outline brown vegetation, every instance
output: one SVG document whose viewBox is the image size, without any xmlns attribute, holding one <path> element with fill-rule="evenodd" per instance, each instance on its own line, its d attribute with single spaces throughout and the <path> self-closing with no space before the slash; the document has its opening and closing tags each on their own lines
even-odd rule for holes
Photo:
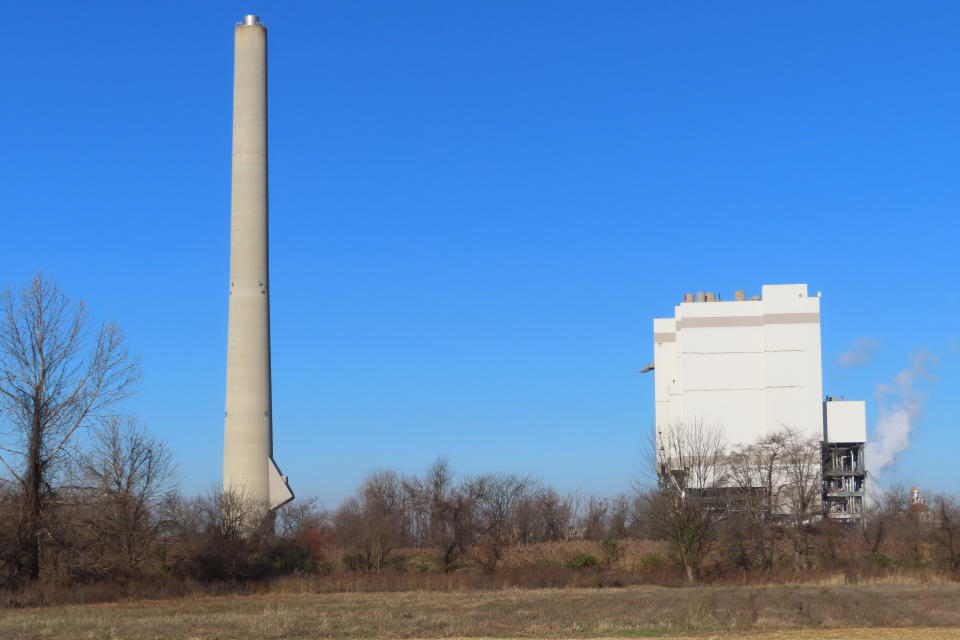
<svg viewBox="0 0 960 640">
<path fill-rule="evenodd" d="M 243 534 L 243 502 L 219 491 L 194 499 L 150 490 L 151 484 L 133 484 L 114 496 L 115 486 L 91 483 L 86 491 L 63 492 L 46 518 L 56 525 L 43 555 L 44 579 L 30 588 L 19 588 L 3 597 L 8 606 L 100 601 L 131 597 L 250 592 L 291 587 L 316 593 L 405 591 L 478 591 L 509 588 L 602 588 L 653 585 L 677 587 L 688 584 L 688 575 L 674 538 L 657 534 L 677 507 L 657 491 L 612 500 L 564 498 L 528 479 L 511 476 L 483 476 L 454 483 L 445 463 L 437 463 L 423 477 L 406 477 L 393 473 L 372 474 L 353 498 L 331 515 L 311 500 L 290 504 L 278 512 L 275 533 Z M 957 505 L 949 497 L 938 497 L 926 512 L 907 509 L 905 492 L 894 490 L 887 493 L 864 530 L 823 521 L 794 525 L 788 520 L 758 538 L 740 532 L 744 522 L 737 518 L 709 518 L 711 533 L 697 562 L 698 583 L 717 586 L 795 584 L 946 583 L 956 580 Z M 123 431 L 107 431 L 105 443 L 142 442 L 137 438 L 117 438 Z M 794 526 L 804 526 L 804 544 L 799 550 Z M 768 541 L 759 553 L 756 540 Z M 143 507 L 150 516 L 134 517 Z"/>
<path fill-rule="evenodd" d="M 287 584 L 288 592 L 221 598 L 210 597 L 10 611 L 0 618 L 0 637 L 23 639 L 58 637 L 169 638 L 313 638 L 562 637 L 705 635 L 712 637 L 752 637 L 763 630 L 815 629 L 810 633 L 758 637 L 830 638 L 847 637 L 900 638 L 908 626 L 911 638 L 957 637 L 960 613 L 955 605 L 960 595 L 959 585 L 837 587 L 833 586 L 733 587 L 670 589 L 655 587 L 617 589 L 521 590 L 463 593 L 424 592 L 351 594 L 314 594 Z M 855 628 L 876 627 L 867 637 L 855 632 Z M 951 629 L 953 637 L 930 627 Z M 829 629 L 844 629 L 843 634 L 830 634 Z"/>
<path fill-rule="evenodd" d="M 51 283 L 38 276 L 27 286 L 7 289 L 0 294 L 0 413 L 3 417 L 1 461 L 10 488 L 5 499 L 16 503 L 16 511 L 5 514 L 15 519 L 14 535 L 6 540 L 0 560 L 6 578 L 17 582 L 38 580 L 44 536 L 51 530 L 45 516 L 56 497 L 52 485 L 68 460 L 77 440 L 76 433 L 114 404 L 128 396 L 139 374 L 136 361 L 130 359 L 123 345 L 123 334 L 115 324 L 104 324 L 94 332 L 82 303 L 73 303 Z"/>
</svg>

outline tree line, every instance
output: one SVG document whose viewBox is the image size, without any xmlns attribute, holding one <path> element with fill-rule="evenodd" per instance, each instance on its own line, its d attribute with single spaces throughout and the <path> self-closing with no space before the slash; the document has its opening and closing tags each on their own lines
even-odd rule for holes
<svg viewBox="0 0 960 640">
<path fill-rule="evenodd" d="M 615 497 L 565 495 L 530 476 L 500 473 L 458 475 L 443 458 L 418 475 L 381 469 L 368 475 L 354 494 L 329 511 L 315 500 L 298 500 L 277 511 L 272 527 L 249 530 L 251 506 L 241 495 L 214 489 L 202 496 L 183 496 L 176 484 L 176 465 L 168 449 L 134 418 L 118 412 L 121 401 L 130 396 L 140 375 L 139 362 L 125 351 L 121 329 L 110 323 L 94 324 L 85 310 L 40 276 L 25 287 L 5 289 L 0 298 L 0 588 L 13 589 L 41 581 L 64 585 L 159 579 L 212 583 L 245 583 L 287 574 L 372 576 L 407 572 L 496 574 L 520 566 L 527 576 L 550 572 L 563 584 L 564 576 L 598 572 L 614 575 L 611 584 L 713 580 L 788 572 L 924 570 L 960 577 L 960 507 L 955 496 L 937 495 L 919 509 L 900 487 L 881 491 L 859 527 L 845 526 L 821 517 L 819 444 L 788 428 L 743 445 L 727 446 L 720 429 L 699 424 L 676 425 L 650 442 L 650 455 L 643 467 L 656 472 Z M 531 550 L 553 548 L 550 558 Z"/>
</svg>

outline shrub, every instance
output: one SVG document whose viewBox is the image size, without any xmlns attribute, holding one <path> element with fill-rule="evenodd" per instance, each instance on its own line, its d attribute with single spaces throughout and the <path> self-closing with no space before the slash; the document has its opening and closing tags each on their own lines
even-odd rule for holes
<svg viewBox="0 0 960 640">
<path fill-rule="evenodd" d="M 887 567 L 891 565 L 893 561 L 891 557 L 885 554 L 877 552 L 871 553 L 871 561 L 877 565 L 883 567 Z"/>
<path fill-rule="evenodd" d="M 406 559 L 406 567 L 411 570 L 425 573 L 433 571 L 438 571 L 442 568 L 436 558 L 426 555 L 412 555 Z"/>
<path fill-rule="evenodd" d="M 371 564 L 366 556 L 361 553 L 346 553 L 341 558 L 341 562 L 346 569 L 350 571 L 369 571 L 371 567 Z"/>
<path fill-rule="evenodd" d="M 658 554 L 653 553 L 643 555 L 635 564 L 635 570 L 639 572 L 653 571 L 657 571 L 662 569 L 666 566 L 666 562 L 664 558 Z"/>
<path fill-rule="evenodd" d="M 606 538 L 600 542 L 601 559 L 600 563 L 604 568 L 609 569 L 623 556 L 624 552 L 623 548 L 616 539 Z"/>
<path fill-rule="evenodd" d="M 320 567 L 324 560 L 323 554 L 316 551 L 310 546 L 302 543 L 298 540 L 278 538 L 272 544 L 269 550 L 269 555 L 275 573 L 280 575 L 294 572 L 301 573 L 321 573 Z"/>
<path fill-rule="evenodd" d="M 578 553 L 573 558 L 569 565 L 573 568 L 578 569 L 593 568 L 599 566 L 599 561 L 592 555 L 588 554 Z"/>
</svg>

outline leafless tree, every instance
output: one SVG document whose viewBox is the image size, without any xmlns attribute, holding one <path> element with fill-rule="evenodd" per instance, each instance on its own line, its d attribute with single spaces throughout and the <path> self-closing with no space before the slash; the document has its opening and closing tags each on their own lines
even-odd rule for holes
<svg viewBox="0 0 960 640">
<path fill-rule="evenodd" d="M 609 514 L 608 521 L 605 533 L 605 537 L 611 539 L 620 539 L 627 538 L 630 534 L 630 529 L 634 525 L 633 520 L 635 516 L 634 502 L 628 494 L 622 493 L 616 495 L 609 500 Z"/>
<path fill-rule="evenodd" d="M 80 463 L 86 487 L 91 495 L 94 508 L 87 513 L 86 524 L 99 538 L 108 544 L 117 566 L 128 571 L 136 570 L 141 563 L 156 547 L 158 540 L 157 532 L 161 522 L 156 515 L 165 498 L 174 488 L 174 465 L 171 452 L 134 418 L 112 415 L 103 418 L 91 431 L 91 446 L 84 454 Z"/>
<path fill-rule="evenodd" d="M 939 495 L 934 498 L 932 505 L 934 526 L 933 531 L 933 541 L 944 565 L 954 572 L 960 571 L 960 504 L 955 496 Z"/>
<path fill-rule="evenodd" d="M 605 538 L 607 534 L 607 522 L 610 508 L 609 501 L 604 498 L 595 495 L 591 495 L 586 498 L 584 505 L 584 510 L 580 525 L 583 530 L 583 535 L 584 539 L 594 541 L 599 541 Z"/>
<path fill-rule="evenodd" d="M 776 553 L 776 541 L 778 526 L 783 514 L 781 493 L 785 486 L 785 467 L 784 460 L 787 444 L 785 435 L 779 431 L 760 438 L 754 442 L 735 447 L 729 455 L 729 468 L 732 481 L 737 490 L 737 497 L 750 524 L 746 530 L 753 535 L 756 554 L 765 568 L 773 569 Z"/>
<path fill-rule="evenodd" d="M 667 540 L 672 553 L 683 567 L 690 583 L 698 578 L 702 562 L 711 549 L 717 534 L 715 515 L 728 483 L 728 465 L 724 435 L 721 427 L 697 420 L 688 422 L 679 422 L 661 429 L 650 443 L 653 450 L 647 452 L 648 464 L 652 463 L 657 470 L 659 489 L 644 488 L 639 484 L 637 499 L 644 522 L 652 535 Z"/>
<path fill-rule="evenodd" d="M 405 505 L 404 488 L 398 475 L 392 469 L 369 474 L 355 497 L 347 498 L 334 514 L 333 519 L 335 530 L 341 545 L 355 550 L 363 559 L 363 566 L 355 567 L 376 571 L 382 570 L 386 559 L 391 550 L 411 541 L 410 522 Z"/>
<path fill-rule="evenodd" d="M 321 531 L 329 528 L 330 516 L 316 497 L 309 498 L 299 498 L 294 502 L 289 502 L 277 510 L 277 528 L 279 536 L 287 538 L 299 538 L 311 532 Z"/>
<path fill-rule="evenodd" d="M 412 529 L 417 545 L 439 545 L 441 540 L 446 537 L 451 499 L 454 490 L 453 479 L 454 475 L 446 458 L 438 458 L 422 476 L 404 476 L 401 481 L 405 497 L 406 507 L 410 516 Z"/>
<path fill-rule="evenodd" d="M 702 565 L 705 558 L 710 551 L 715 541 L 717 528 L 707 498 L 696 492 L 681 493 L 665 489 L 642 492 L 638 497 L 648 535 L 653 538 L 665 540 L 672 555 L 685 572 L 688 582 L 693 583 L 699 578 Z"/>
<path fill-rule="evenodd" d="M 867 521 L 863 532 L 864 538 L 868 545 L 872 556 L 880 554 L 886 542 L 899 532 L 901 522 L 907 509 L 909 493 L 904 484 L 896 483 L 883 489 L 876 487 L 873 491 L 873 501 L 867 505 L 866 513 Z"/>
<path fill-rule="evenodd" d="M 574 509 L 570 495 L 562 496 L 551 488 L 546 488 L 541 493 L 539 504 L 540 511 L 544 529 L 544 540 L 557 541 L 564 540 L 573 523 Z"/>
<path fill-rule="evenodd" d="M 188 497 L 174 491 L 167 494 L 157 509 L 156 516 L 160 523 L 159 530 L 162 541 L 165 545 L 170 544 L 178 544 L 188 540 L 197 540 L 203 535 L 208 526 L 208 515 L 207 498 L 203 496 L 196 496 Z"/>
<path fill-rule="evenodd" d="M 515 503 L 512 516 L 514 541 L 520 544 L 534 544 L 549 541 L 562 540 L 572 523 L 574 515 L 570 500 L 559 495 L 554 489 L 538 486 L 534 491 L 530 491 Z"/>
<path fill-rule="evenodd" d="M 794 551 L 801 564 L 806 567 L 810 565 L 810 536 L 815 521 L 821 513 L 820 497 L 822 492 L 821 448 L 820 439 L 815 436 L 804 436 L 800 431 L 787 427 L 780 430 L 783 437 L 784 449 L 782 455 L 784 488 L 783 497 L 783 507 L 792 519 L 794 536 Z"/>
<path fill-rule="evenodd" d="M 74 303 L 51 282 L 37 275 L 27 286 L 6 289 L 0 296 L 0 410 L 2 414 L 0 462 L 20 489 L 22 504 L 20 512 L 18 573 L 28 580 L 38 580 L 40 573 L 44 510 L 54 492 L 52 480 L 60 462 L 66 457 L 75 441 L 75 434 L 112 406 L 130 395 L 140 374 L 137 360 L 130 358 L 124 344 L 122 331 L 114 323 L 105 323 L 94 329 L 82 302 Z"/>
<path fill-rule="evenodd" d="M 482 485 L 469 478 L 459 483 L 454 482 L 455 475 L 446 459 L 440 458 L 433 463 L 422 476 L 405 476 L 402 481 L 406 504 L 412 529 L 417 545 L 437 548 L 442 551 L 442 565 L 446 571 L 455 568 L 475 545 L 479 531 L 479 520 L 477 511 L 478 493 Z"/>
<path fill-rule="evenodd" d="M 214 540 L 238 541 L 251 536 L 251 522 L 263 522 L 266 515 L 264 507 L 251 497 L 251 492 L 237 487 L 225 490 L 218 485 L 212 488 L 208 497 L 203 502 L 207 532 Z M 262 532 L 254 529 L 254 535 Z"/>
<path fill-rule="evenodd" d="M 315 572 L 333 571 L 333 564 L 328 562 L 325 555 L 333 536 L 330 516 L 316 497 L 289 502 L 276 511 L 277 530 L 278 536 L 273 540 L 274 566 L 279 569 Z"/>
<path fill-rule="evenodd" d="M 726 486 L 728 479 L 728 467 L 726 463 L 727 444 L 723 428 L 719 425 L 708 423 L 700 419 L 694 419 L 687 421 L 679 421 L 658 430 L 655 441 L 655 450 L 653 454 L 660 483 L 664 483 L 683 493 L 689 488 L 695 490 Z"/>
<path fill-rule="evenodd" d="M 539 487 L 535 481 L 529 477 L 496 473 L 475 477 L 466 483 L 465 492 L 474 497 L 478 538 L 475 552 L 482 567 L 488 571 L 493 571 L 500 560 L 504 549 L 512 542 L 514 519 L 517 506 L 529 497 L 539 493 Z"/>
</svg>

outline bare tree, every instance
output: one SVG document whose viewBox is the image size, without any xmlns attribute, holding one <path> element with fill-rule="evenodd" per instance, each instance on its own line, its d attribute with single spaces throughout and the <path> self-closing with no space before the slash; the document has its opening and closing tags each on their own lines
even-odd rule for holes
<svg viewBox="0 0 960 640">
<path fill-rule="evenodd" d="M 453 488 L 453 473 L 446 458 L 438 458 L 427 470 L 423 476 L 404 476 L 401 481 L 405 497 L 406 506 L 410 516 L 413 535 L 418 546 L 441 544 L 437 542 L 444 537 L 447 517 Z"/>
<path fill-rule="evenodd" d="M 429 499 L 429 530 L 430 538 L 434 540 L 439 536 L 443 536 L 449 528 L 448 522 L 451 505 L 451 499 L 454 488 L 453 482 L 454 474 L 450 467 L 449 461 L 445 458 L 438 458 L 427 471 L 424 483 Z"/>
<path fill-rule="evenodd" d="M 341 545 L 355 551 L 362 560 L 354 568 L 381 571 L 390 551 L 410 541 L 410 522 L 405 504 L 404 488 L 398 475 L 392 469 L 369 474 L 355 497 L 347 498 L 333 515 L 333 524 Z"/>
<path fill-rule="evenodd" d="M 279 536 L 287 538 L 300 538 L 308 534 L 329 528 L 329 515 L 317 497 L 311 497 L 303 499 L 298 498 L 297 502 L 289 502 L 277 510 L 277 526 Z"/>
<path fill-rule="evenodd" d="M 474 545 L 478 535 L 477 494 L 479 487 L 471 478 L 458 484 L 454 484 L 454 474 L 446 458 L 438 458 L 422 476 L 405 476 L 402 481 L 407 509 L 417 546 L 431 546 L 442 550 L 442 564 L 445 570 L 456 568 L 459 562 Z"/>
<path fill-rule="evenodd" d="M 553 488 L 542 488 L 524 497 L 515 505 L 514 512 L 515 538 L 520 544 L 532 544 L 541 542 L 562 540 L 572 521 L 574 513 L 569 500 L 562 498 Z"/>
<path fill-rule="evenodd" d="M 530 477 L 495 473 L 476 477 L 466 483 L 465 493 L 473 496 L 476 510 L 478 539 L 477 553 L 481 566 L 488 571 L 493 571 L 500 560 L 504 549 L 513 541 L 515 515 L 517 506 L 531 496 L 539 494 L 539 486 Z"/>
<path fill-rule="evenodd" d="M 760 437 L 757 441 L 734 448 L 729 455 L 729 466 L 731 478 L 737 490 L 737 496 L 750 523 L 747 530 L 753 534 L 756 552 L 765 568 L 772 569 L 776 555 L 776 540 L 778 524 L 784 514 L 781 493 L 786 485 L 784 460 L 787 447 L 786 437 L 781 431 Z"/>
<path fill-rule="evenodd" d="M 794 540 L 794 552 L 801 563 L 805 566 L 810 566 L 810 536 L 814 522 L 821 512 L 820 498 L 822 489 L 821 450 L 820 438 L 813 436 L 804 436 L 800 431 L 785 426 L 780 432 L 783 436 L 784 450 L 782 455 L 783 471 L 783 480 L 785 484 L 783 507 L 793 520 Z"/>
<path fill-rule="evenodd" d="M 679 422 L 659 430 L 651 444 L 653 450 L 647 452 L 648 464 L 655 465 L 660 489 L 644 491 L 641 485 L 637 485 L 639 509 L 643 519 L 651 534 L 668 542 L 672 553 L 683 567 L 690 583 L 698 578 L 702 562 L 711 549 L 717 533 L 715 517 L 728 482 L 728 468 L 724 435 L 721 427 L 698 420 L 685 423 Z"/>
<path fill-rule="evenodd" d="M 581 519 L 581 527 L 584 531 L 583 538 L 592 541 L 599 541 L 605 538 L 607 533 L 607 522 L 610 506 L 608 500 L 598 496 L 591 495 L 586 498 L 584 506 L 584 512 Z"/>
<path fill-rule="evenodd" d="M 960 571 L 960 504 L 955 496 L 939 495 L 933 499 L 934 520 L 936 524 L 933 531 L 933 539 L 935 547 L 946 567 L 955 572 Z"/>
<path fill-rule="evenodd" d="M 37 275 L 29 285 L 6 289 L 0 296 L 0 408 L 2 419 L 0 462 L 20 489 L 22 502 L 20 514 L 18 574 L 30 580 L 38 580 L 40 573 L 44 510 L 54 491 L 52 479 L 60 463 L 75 441 L 74 434 L 114 404 L 131 395 L 134 382 L 139 378 L 138 361 L 130 358 L 124 346 L 122 331 L 114 323 L 105 323 L 94 329 L 82 302 L 74 303 L 52 283 Z"/>
<path fill-rule="evenodd" d="M 207 494 L 193 499 L 185 499 L 174 494 L 165 499 L 159 509 L 162 516 L 161 532 L 165 550 L 164 563 L 172 574 L 204 581 L 237 581 L 267 577 L 272 570 L 270 563 L 264 561 L 264 553 L 272 532 L 261 529 L 251 531 L 249 523 L 262 521 L 266 514 L 265 506 L 251 497 L 251 493 L 237 486 L 225 491 L 216 484 Z"/>
<path fill-rule="evenodd" d="M 609 500 L 610 511 L 606 531 L 606 537 L 612 539 L 622 539 L 629 536 L 629 529 L 633 525 L 634 511 L 634 506 L 632 498 L 628 494 L 622 493 L 614 496 Z"/>
<path fill-rule="evenodd" d="M 556 541 L 563 540 L 572 526 L 574 515 L 572 500 L 569 496 L 561 496 L 553 488 L 546 488 L 541 493 L 539 501 L 539 508 L 543 529 L 543 540 Z"/>
<path fill-rule="evenodd" d="M 867 508 L 867 521 L 863 531 L 864 539 L 869 547 L 871 556 L 877 556 L 886 543 L 900 528 L 900 523 L 907 509 L 909 493 L 905 486 L 900 483 L 896 483 L 884 489 L 874 488 L 872 492 L 874 498 Z"/>
<path fill-rule="evenodd" d="M 166 495 L 157 509 L 156 516 L 160 522 L 159 531 L 162 543 L 166 546 L 176 547 L 199 540 L 208 528 L 208 517 L 207 500 L 204 496 L 185 497 L 174 490 Z"/>
<path fill-rule="evenodd" d="M 251 536 L 250 522 L 262 522 L 267 515 L 265 507 L 251 497 L 251 492 L 241 487 L 234 487 L 225 491 L 219 484 L 211 489 L 210 493 L 203 502 L 205 513 L 206 532 L 213 540 L 238 541 L 256 537 L 265 531 L 255 530 Z"/>
<path fill-rule="evenodd" d="M 174 465 L 171 452 L 134 418 L 112 415 L 104 418 L 92 430 L 91 447 L 82 458 L 81 466 L 86 486 L 93 491 L 93 510 L 89 510 L 86 524 L 99 538 L 107 543 L 115 560 L 112 564 L 129 571 L 135 570 L 157 545 L 160 521 L 155 515 L 168 494 L 174 489 Z"/>
<path fill-rule="evenodd" d="M 649 491 L 638 496 L 648 534 L 651 538 L 666 540 L 670 553 L 684 570 L 689 583 L 694 583 L 699 577 L 702 564 L 712 547 L 715 540 L 717 527 L 706 499 L 697 493 L 693 492 L 683 494 L 665 489 Z"/>
<path fill-rule="evenodd" d="M 688 488 L 696 490 L 724 486 L 727 481 L 728 468 L 726 464 L 726 453 L 727 445 L 723 430 L 719 425 L 707 423 L 699 419 L 682 421 L 660 428 L 655 436 L 655 452 L 646 454 L 654 458 L 660 484 L 666 484 L 682 493 Z"/>
</svg>

